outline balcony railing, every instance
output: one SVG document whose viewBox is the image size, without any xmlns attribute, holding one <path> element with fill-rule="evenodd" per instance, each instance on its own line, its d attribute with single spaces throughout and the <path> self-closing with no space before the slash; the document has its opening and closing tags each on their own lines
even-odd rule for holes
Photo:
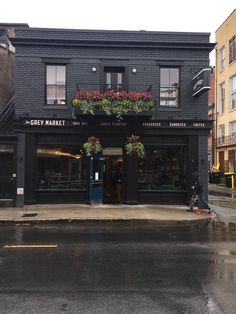
<svg viewBox="0 0 236 314">
<path fill-rule="evenodd" d="M 234 133 L 228 136 L 224 136 L 217 138 L 216 144 L 217 142 L 217 147 L 221 147 L 226 146 L 236 145 L 236 133 Z"/>
</svg>

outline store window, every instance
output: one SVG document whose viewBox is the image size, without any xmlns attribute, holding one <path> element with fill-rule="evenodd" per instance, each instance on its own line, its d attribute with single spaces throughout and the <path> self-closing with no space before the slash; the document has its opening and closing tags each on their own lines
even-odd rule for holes
<svg viewBox="0 0 236 314">
<path fill-rule="evenodd" d="M 66 66 L 64 65 L 46 65 L 46 89 L 47 105 L 65 105 L 66 103 Z"/>
<path fill-rule="evenodd" d="M 38 189 L 52 189 L 56 190 L 69 189 L 85 189 L 87 181 L 87 164 L 85 159 L 81 153 L 81 151 L 76 148 L 70 147 L 50 147 L 40 146 L 37 148 L 38 170 Z"/>
<path fill-rule="evenodd" d="M 160 71 L 160 107 L 171 107 L 169 108 L 178 107 L 179 105 L 179 69 L 177 68 L 161 68 Z"/>
<path fill-rule="evenodd" d="M 186 148 L 182 146 L 180 147 L 172 147 L 168 148 L 158 147 L 150 147 L 146 149 L 145 157 L 139 161 L 138 172 L 138 189 L 141 190 L 186 190 Z"/>
</svg>

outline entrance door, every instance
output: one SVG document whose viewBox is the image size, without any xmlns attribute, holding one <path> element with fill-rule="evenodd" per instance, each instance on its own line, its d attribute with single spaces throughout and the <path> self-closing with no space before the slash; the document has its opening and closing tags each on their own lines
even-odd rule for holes
<svg viewBox="0 0 236 314">
<path fill-rule="evenodd" d="M 105 86 L 104 90 L 109 90 L 118 91 L 125 90 L 125 67 L 104 67 L 104 82 Z"/>
<path fill-rule="evenodd" d="M 0 144 L 0 170 L 1 168 L 0 175 L 0 202 L 3 203 L 12 203 L 13 201 L 13 180 L 14 182 L 13 173 L 13 145 L 9 144 Z"/>
<path fill-rule="evenodd" d="M 99 154 L 97 155 L 91 156 L 89 159 L 89 174 L 88 178 L 89 192 L 89 203 L 92 205 L 97 204 L 95 205 L 102 204 L 103 202 L 103 164 L 104 158 Z"/>
<path fill-rule="evenodd" d="M 221 173 L 224 173 L 225 171 L 225 162 L 224 155 L 224 151 L 220 151 L 219 153 L 219 157 L 220 167 Z"/>
<path fill-rule="evenodd" d="M 122 196 L 123 186 L 123 162 L 122 149 L 120 148 L 105 148 L 103 152 L 104 156 L 104 203 L 118 204 L 122 203 L 123 195 Z"/>
</svg>

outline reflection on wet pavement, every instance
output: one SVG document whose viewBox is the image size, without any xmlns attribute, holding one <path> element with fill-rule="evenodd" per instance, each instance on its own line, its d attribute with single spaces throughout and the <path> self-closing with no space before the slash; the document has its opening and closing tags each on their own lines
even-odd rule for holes
<svg viewBox="0 0 236 314">
<path fill-rule="evenodd" d="M 0 228 L 0 261 L 1 293 L 10 293 L 13 298 L 18 291 L 31 294 L 44 292 L 49 293 L 50 303 L 52 293 L 62 294 L 75 293 L 77 295 L 65 300 L 69 303 L 68 312 L 73 313 L 79 313 L 70 309 L 71 299 L 76 300 L 84 294 L 83 298 L 79 300 L 79 305 L 93 306 L 91 312 L 79 311 L 83 313 L 111 313 L 113 306 L 109 307 L 111 300 L 118 306 L 117 313 L 215 313 L 234 313 L 228 310 L 227 304 L 236 306 L 235 294 L 236 290 L 235 280 L 236 268 L 236 224 L 215 221 L 209 225 L 167 228 L 140 226 L 129 224 L 100 225 L 91 223 L 79 224 L 40 225 L 7 227 Z M 35 248 L 9 249 L 2 247 L 6 244 L 35 244 Z M 36 248 L 36 244 L 54 244 L 58 246 L 50 249 L 42 248 Z M 118 309 L 122 301 L 128 301 L 124 310 Z M 103 306 L 108 306 L 106 312 Z"/>
</svg>

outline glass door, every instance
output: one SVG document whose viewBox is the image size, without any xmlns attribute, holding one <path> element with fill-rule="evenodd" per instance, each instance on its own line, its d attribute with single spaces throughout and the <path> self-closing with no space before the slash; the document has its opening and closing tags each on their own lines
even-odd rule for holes
<svg viewBox="0 0 236 314">
<path fill-rule="evenodd" d="M 89 180 L 88 184 L 89 188 L 89 203 L 92 205 L 98 205 L 103 203 L 103 166 L 104 158 L 99 154 L 95 155 L 94 155 L 89 158 L 89 174 L 88 176 Z"/>
<path fill-rule="evenodd" d="M 16 176 L 13 172 L 13 155 L 14 149 L 12 144 L 0 144 L 0 170 L 1 168 L 0 175 L 0 201 L 7 202 L 12 202 L 13 200 L 13 187 L 14 179 Z"/>
<path fill-rule="evenodd" d="M 113 90 L 114 92 L 118 91 L 125 90 L 125 68 L 123 67 L 104 67 L 104 90 Z"/>
</svg>

